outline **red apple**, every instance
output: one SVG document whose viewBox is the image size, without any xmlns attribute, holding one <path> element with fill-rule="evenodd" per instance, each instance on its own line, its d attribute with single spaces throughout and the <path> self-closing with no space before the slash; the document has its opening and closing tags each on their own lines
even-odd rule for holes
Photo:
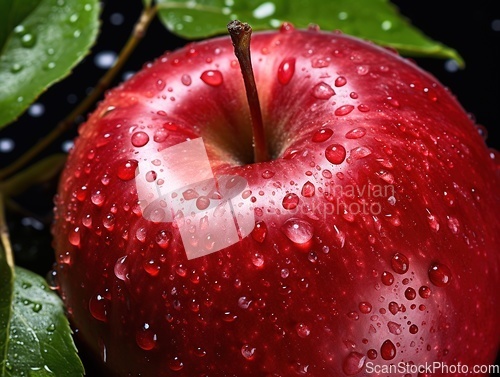
<svg viewBox="0 0 500 377">
<path fill-rule="evenodd" d="M 439 375 L 468 368 L 470 375 L 484 375 L 472 367 L 494 363 L 500 340 L 499 312 L 500 178 L 497 167 L 471 118 L 445 86 L 407 59 L 371 43 L 339 33 L 295 29 L 285 24 L 280 31 L 258 32 L 252 36 L 252 61 L 270 160 L 254 163 L 252 122 L 242 74 L 229 37 L 221 37 L 189 45 L 147 64 L 138 74 L 109 92 L 82 127 L 62 176 L 57 197 L 53 231 L 60 291 L 79 339 L 114 373 L 120 376 L 384 376 L 416 376 Z M 230 215 L 203 232 L 203 221 L 222 208 Z"/>
</svg>

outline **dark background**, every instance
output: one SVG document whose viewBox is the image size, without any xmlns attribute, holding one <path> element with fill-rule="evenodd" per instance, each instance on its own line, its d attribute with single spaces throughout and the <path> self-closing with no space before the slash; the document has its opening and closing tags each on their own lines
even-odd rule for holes
<svg viewBox="0 0 500 377">
<path fill-rule="evenodd" d="M 419 65 L 431 73 L 454 93 L 463 106 L 488 132 L 487 142 L 489 146 L 500 150 L 500 14 L 498 1 L 451 2 L 438 0 L 393 0 L 403 14 L 417 27 L 430 37 L 457 50 L 467 63 L 465 69 L 457 69 L 449 60 L 414 58 Z M 106 70 L 96 65 L 96 57 L 111 56 L 109 52 L 118 52 L 125 43 L 140 12 L 142 2 L 138 0 L 116 1 L 103 1 L 102 25 L 100 36 L 90 55 L 76 68 L 71 76 L 52 87 L 37 100 L 35 105 L 14 124 L 0 131 L 0 168 L 7 165 L 22 154 L 29 146 L 33 144 L 67 114 L 81 101 Z M 26 209 L 26 213 L 8 212 L 8 220 L 17 264 L 21 265 L 44 275 L 51 269 L 53 259 L 49 229 L 52 207 L 51 198 L 55 191 L 56 180 L 31 190 L 17 199 Z M 156 18 L 151 25 L 145 38 L 138 47 L 115 82 L 122 81 L 126 75 L 139 70 L 145 62 L 153 60 L 165 51 L 184 45 L 186 41 L 171 35 Z M 76 135 L 76 126 L 71 131 L 59 139 L 47 153 L 64 150 L 70 145 L 69 141 Z"/>
</svg>

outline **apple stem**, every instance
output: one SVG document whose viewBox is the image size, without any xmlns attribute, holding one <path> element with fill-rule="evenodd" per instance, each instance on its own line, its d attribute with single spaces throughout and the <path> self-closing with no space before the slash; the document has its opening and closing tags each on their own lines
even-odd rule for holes
<svg viewBox="0 0 500 377">
<path fill-rule="evenodd" d="M 249 107 L 252 125 L 254 158 L 254 162 L 261 162 L 270 160 L 269 152 L 267 148 L 264 130 L 263 121 L 259 99 L 251 61 L 250 44 L 252 29 L 250 25 L 236 20 L 230 22 L 227 26 L 241 70 L 245 86 L 247 99 Z"/>
</svg>

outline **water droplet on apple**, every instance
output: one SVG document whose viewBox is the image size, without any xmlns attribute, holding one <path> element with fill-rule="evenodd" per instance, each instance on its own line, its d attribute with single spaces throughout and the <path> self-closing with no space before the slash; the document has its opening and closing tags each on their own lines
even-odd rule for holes
<svg viewBox="0 0 500 377">
<path fill-rule="evenodd" d="M 405 294 L 406 299 L 410 300 L 414 300 L 415 299 L 417 294 L 414 288 L 408 287 L 405 291 L 404 296 Z"/>
<path fill-rule="evenodd" d="M 263 255 L 259 253 L 254 253 L 256 254 L 253 254 L 251 259 L 254 266 L 258 267 L 262 267 L 264 264 L 264 259 Z"/>
<path fill-rule="evenodd" d="M 339 165 L 340 164 L 345 160 L 346 155 L 346 151 L 344 147 L 342 145 L 338 144 L 333 144 L 329 146 L 328 146 L 325 151 L 325 156 L 327 160 L 333 164 Z"/>
<path fill-rule="evenodd" d="M 350 158 L 356 160 L 358 160 L 366 157 L 372 154 L 371 150 L 367 147 L 361 146 L 355 148 L 350 151 Z"/>
<path fill-rule="evenodd" d="M 206 196 L 201 196 L 196 199 L 196 207 L 201 211 L 207 209 L 210 205 L 210 199 Z"/>
<path fill-rule="evenodd" d="M 424 285 L 419 288 L 419 293 L 420 297 L 424 298 L 425 299 L 429 298 L 431 294 L 431 289 L 427 286 Z"/>
<path fill-rule="evenodd" d="M 321 68 L 328 67 L 330 63 L 330 62 L 329 58 L 314 58 L 311 63 L 311 66 L 314 68 Z"/>
<path fill-rule="evenodd" d="M 391 313 L 391 314 L 396 315 L 399 311 L 399 307 L 397 303 L 392 301 L 392 302 L 389 303 L 388 308 Z"/>
<path fill-rule="evenodd" d="M 305 338 L 309 336 L 311 332 L 311 331 L 308 325 L 303 323 L 298 323 L 295 328 L 298 336 L 302 338 Z"/>
<path fill-rule="evenodd" d="M 387 324 L 390 333 L 391 333 L 395 335 L 399 335 L 402 333 L 401 324 L 396 323 L 391 321 L 390 320 Z"/>
<path fill-rule="evenodd" d="M 244 344 L 241 348 L 241 353 L 244 358 L 248 360 L 253 360 L 255 356 L 256 348 L 251 346 L 247 344 Z"/>
<path fill-rule="evenodd" d="M 164 142 L 167 138 L 169 134 L 167 130 L 163 128 L 160 128 L 155 131 L 153 136 L 153 140 L 158 143 Z"/>
<path fill-rule="evenodd" d="M 348 139 L 358 139 L 363 137 L 366 133 L 366 129 L 363 127 L 359 127 L 351 130 L 346 133 L 345 136 Z"/>
<path fill-rule="evenodd" d="M 248 309 L 252 302 L 253 301 L 244 296 L 243 296 L 238 299 L 238 306 L 243 309 Z"/>
<path fill-rule="evenodd" d="M 171 360 L 170 360 L 168 364 L 170 369 L 175 372 L 182 370 L 184 366 L 183 362 L 181 361 L 179 357 L 175 357 Z"/>
<path fill-rule="evenodd" d="M 369 349 L 367 352 L 367 357 L 371 360 L 373 360 L 377 358 L 378 354 L 376 350 L 374 349 Z"/>
<path fill-rule="evenodd" d="M 394 278 L 393 274 L 387 271 L 384 271 L 381 276 L 382 283 L 387 286 L 389 286 L 393 284 L 394 282 Z"/>
<path fill-rule="evenodd" d="M 103 221 L 103 225 L 108 231 L 112 231 L 114 229 L 115 221 L 115 217 L 112 213 L 108 213 L 104 218 Z"/>
<path fill-rule="evenodd" d="M 120 163 L 117 168 L 117 175 L 121 180 L 126 181 L 133 179 L 136 175 L 136 170 L 138 165 L 138 161 L 133 159 L 131 160 L 127 160 Z"/>
<path fill-rule="evenodd" d="M 260 243 L 264 242 L 265 239 L 267 235 L 267 225 L 262 221 L 258 221 L 255 226 L 251 234 L 254 240 Z"/>
<path fill-rule="evenodd" d="M 418 333 L 418 329 L 419 330 L 417 325 L 413 324 L 409 327 L 409 331 L 411 334 L 415 334 Z"/>
<path fill-rule="evenodd" d="M 156 242 L 161 248 L 166 249 L 170 244 L 170 242 L 172 238 L 172 234 L 168 231 L 164 230 L 160 230 L 157 234 L 155 240 Z"/>
<path fill-rule="evenodd" d="M 217 70 L 207 70 L 202 73 L 201 77 L 200 77 L 202 81 L 211 86 L 215 87 L 220 86 L 223 82 L 223 76 L 221 72 Z"/>
<path fill-rule="evenodd" d="M 356 72 L 360 75 L 366 75 L 369 71 L 369 67 L 364 65 L 361 65 L 356 68 Z"/>
<path fill-rule="evenodd" d="M 315 195 L 315 188 L 314 184 L 309 181 L 307 181 L 303 186 L 301 191 L 301 195 L 305 197 L 311 197 Z"/>
<path fill-rule="evenodd" d="M 297 195 L 293 193 L 289 193 L 283 198 L 282 205 L 284 209 L 290 210 L 295 209 L 298 205 L 300 200 L 298 196 Z"/>
<path fill-rule="evenodd" d="M 323 100 L 326 100 L 330 98 L 337 93 L 331 88 L 331 86 L 323 82 L 320 82 L 314 86 L 312 90 L 312 94 L 315 98 Z"/>
<path fill-rule="evenodd" d="M 194 355 L 198 357 L 202 357 L 206 356 L 207 352 L 206 350 L 200 347 L 196 347 L 194 351 Z"/>
<path fill-rule="evenodd" d="M 131 137 L 131 142 L 133 146 L 137 147 L 141 147 L 145 145 L 149 142 L 149 138 L 148 134 L 142 131 L 141 131 L 134 133 Z"/>
<path fill-rule="evenodd" d="M 158 91 L 162 91 L 165 87 L 166 86 L 166 82 L 164 80 L 160 79 L 158 79 L 155 84 L 156 88 Z"/>
<path fill-rule="evenodd" d="M 354 106 L 352 105 L 342 105 L 334 111 L 334 114 L 337 116 L 344 116 L 352 112 L 354 108 Z"/>
<path fill-rule="evenodd" d="M 280 27 L 279 30 L 281 33 L 286 33 L 291 32 L 295 30 L 295 28 L 293 24 L 289 22 L 283 22 Z"/>
<path fill-rule="evenodd" d="M 92 218 L 90 214 L 86 214 L 82 219 L 82 223 L 85 227 L 90 228 L 92 225 Z"/>
<path fill-rule="evenodd" d="M 275 174 L 275 172 L 267 169 L 262 173 L 262 177 L 265 179 L 269 179 L 272 178 Z"/>
<path fill-rule="evenodd" d="M 335 82 L 335 86 L 337 87 L 341 87 L 347 84 L 347 80 L 344 76 L 340 76 L 336 78 Z"/>
<path fill-rule="evenodd" d="M 438 232 L 440 228 L 440 225 L 435 215 L 434 215 L 428 210 L 427 209 L 428 214 L 427 215 L 427 219 L 430 227 L 434 232 Z"/>
<path fill-rule="evenodd" d="M 366 302 L 360 302 L 358 306 L 361 313 L 366 314 L 370 313 L 372 310 L 372 305 L 370 303 Z"/>
<path fill-rule="evenodd" d="M 342 367 L 344 373 L 349 376 L 355 375 L 362 371 L 366 360 L 366 356 L 358 352 L 351 352 L 344 360 Z"/>
<path fill-rule="evenodd" d="M 97 320 L 103 322 L 107 322 L 108 306 L 108 302 L 109 300 L 102 295 L 98 294 L 94 296 L 89 300 L 89 310 L 92 316 Z"/>
<path fill-rule="evenodd" d="M 282 232 L 293 242 L 299 244 L 303 244 L 308 242 L 312 239 L 314 230 L 312 225 L 308 222 L 304 220 L 296 218 L 290 218 L 285 222 L 281 228 Z"/>
<path fill-rule="evenodd" d="M 391 261 L 391 265 L 394 271 L 399 274 L 403 274 L 407 272 L 409 268 L 409 261 L 407 257 L 403 254 L 399 253 L 395 253 L 392 258 Z"/>
<path fill-rule="evenodd" d="M 385 360 L 392 360 L 396 355 L 396 348 L 394 344 L 389 340 L 387 340 L 383 342 L 383 343 L 380 350 L 381 357 Z"/>
<path fill-rule="evenodd" d="M 138 228 L 135 234 L 137 240 L 138 240 L 141 242 L 145 242 L 146 238 L 147 232 L 146 228 L 142 227 L 141 227 L 139 228 Z"/>
<path fill-rule="evenodd" d="M 181 78 L 181 80 L 182 84 L 186 86 L 190 86 L 192 82 L 191 76 L 187 74 L 183 74 Z"/>
<path fill-rule="evenodd" d="M 75 227 L 69 234 L 68 236 L 68 240 L 71 245 L 76 246 L 80 246 L 81 238 L 80 228 L 79 227 Z"/>
<path fill-rule="evenodd" d="M 370 109 L 367 105 L 361 104 L 359 105 L 357 106 L 359 107 L 357 107 L 360 112 L 366 112 L 370 111 Z"/>
<path fill-rule="evenodd" d="M 359 320 L 359 315 L 356 311 L 352 311 L 347 313 L 347 317 L 351 319 L 356 321 Z"/>
<path fill-rule="evenodd" d="M 161 267 L 155 259 L 151 258 L 144 260 L 143 268 L 149 275 L 153 276 L 155 276 L 158 274 Z"/>
<path fill-rule="evenodd" d="M 451 279 L 451 271 L 447 266 L 437 262 L 431 265 L 428 271 L 428 275 L 431 282 L 435 285 L 439 287 L 443 287 L 449 284 Z"/>
<path fill-rule="evenodd" d="M 315 142 L 323 142 L 329 139 L 333 134 L 333 130 L 332 130 L 328 128 L 323 128 L 317 131 L 316 131 L 312 138 L 312 141 Z"/>
<path fill-rule="evenodd" d="M 136 342 L 138 346 L 144 350 L 148 351 L 153 349 L 156 345 L 157 340 L 157 336 L 148 323 L 144 323 L 142 327 L 136 332 Z"/>
<path fill-rule="evenodd" d="M 278 69 L 278 74 L 277 72 L 278 80 L 282 85 L 285 85 L 289 83 L 293 76 L 295 71 L 295 67 L 296 59 L 294 58 L 285 58 L 281 63 Z"/>
<path fill-rule="evenodd" d="M 128 267 L 125 262 L 126 262 L 127 255 L 122 257 L 117 259 L 117 260 L 114 267 L 114 273 L 117 278 L 124 281 L 128 280 Z"/>
</svg>

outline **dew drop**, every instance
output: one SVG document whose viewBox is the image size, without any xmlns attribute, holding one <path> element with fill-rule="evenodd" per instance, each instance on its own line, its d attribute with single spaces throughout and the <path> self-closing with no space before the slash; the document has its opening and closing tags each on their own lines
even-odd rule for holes
<svg viewBox="0 0 500 377">
<path fill-rule="evenodd" d="M 344 116 L 352 112 L 354 108 L 354 106 L 352 105 L 343 105 L 336 109 L 334 113 L 337 116 Z"/>
<path fill-rule="evenodd" d="M 308 242 L 312 239 L 314 230 L 312 225 L 308 222 L 304 220 L 296 218 L 290 218 L 285 222 L 281 228 L 282 231 L 286 236 L 289 239 L 293 242 L 299 244 L 303 244 Z"/>
<path fill-rule="evenodd" d="M 277 77 L 278 75 L 278 81 L 283 85 L 285 85 L 289 83 L 293 76 L 295 71 L 295 65 L 296 59 L 294 58 L 286 58 L 286 59 L 282 61 L 278 69 Z"/>
<path fill-rule="evenodd" d="M 68 238 L 69 243 L 74 246 L 80 246 L 81 238 L 80 228 L 78 227 L 76 227 L 69 233 Z"/>
<path fill-rule="evenodd" d="M 178 358 L 180 357 L 175 357 L 171 360 L 170 360 L 168 364 L 170 369 L 173 371 L 177 372 L 183 369 L 184 365 L 182 361 Z"/>
<path fill-rule="evenodd" d="M 103 295 L 98 294 L 94 296 L 89 300 L 89 310 L 92 316 L 97 320 L 103 322 L 107 322 L 108 306 L 108 300 Z"/>
<path fill-rule="evenodd" d="M 315 142 L 323 142 L 329 139 L 333 134 L 333 130 L 328 128 L 323 128 L 317 131 L 316 131 L 312 138 L 312 141 Z"/>
<path fill-rule="evenodd" d="M 286 210 L 291 210 L 295 209 L 298 205 L 300 200 L 298 196 L 297 195 L 293 193 L 289 193 L 283 198 L 282 203 L 283 208 L 288 209 Z"/>
<path fill-rule="evenodd" d="M 124 281 L 128 279 L 127 274 L 128 276 L 128 268 L 126 264 L 125 264 L 127 256 L 123 256 L 117 260 L 114 266 L 114 273 L 117 278 Z"/>
<path fill-rule="evenodd" d="M 142 227 L 140 228 L 138 228 L 135 234 L 137 240 L 138 240 L 141 242 L 145 242 L 146 238 L 147 232 L 146 228 Z"/>
<path fill-rule="evenodd" d="M 263 172 L 262 173 L 262 178 L 267 179 L 268 179 L 272 178 L 275 174 L 275 172 L 267 169 Z"/>
<path fill-rule="evenodd" d="M 328 146 L 325 151 L 325 156 L 327 160 L 333 164 L 339 165 L 340 164 L 345 160 L 346 155 L 346 151 L 344 147 L 342 145 L 338 144 L 333 144 L 329 146 Z"/>
<path fill-rule="evenodd" d="M 408 287 L 405 291 L 404 296 L 405 294 L 406 299 L 410 300 L 414 300 L 415 299 L 417 294 L 414 288 Z"/>
<path fill-rule="evenodd" d="M 392 301 L 392 302 L 389 303 L 388 308 L 391 313 L 391 314 L 396 315 L 399 311 L 399 307 L 397 303 Z"/>
<path fill-rule="evenodd" d="M 264 242 L 265 239 L 267 235 L 267 225 L 262 221 L 258 221 L 253 229 L 251 234 L 253 239 L 258 242 L 260 243 Z"/>
<path fill-rule="evenodd" d="M 161 248 L 166 249 L 170 244 L 172 238 L 172 234 L 169 232 L 165 230 L 161 230 L 156 234 L 155 241 Z"/>
<path fill-rule="evenodd" d="M 345 137 L 348 139 L 358 139 L 363 137 L 366 133 L 366 129 L 362 127 L 358 127 L 360 128 L 355 128 L 349 131 L 345 134 Z"/>
<path fill-rule="evenodd" d="M 157 90 L 159 91 L 163 91 L 166 85 L 166 82 L 164 80 L 160 79 L 158 79 L 155 84 Z"/>
<path fill-rule="evenodd" d="M 264 260 L 264 256 L 263 258 L 262 254 L 256 253 L 254 253 L 251 258 L 253 265 L 257 267 L 261 267 L 263 266 L 265 261 Z"/>
<path fill-rule="evenodd" d="M 202 81 L 208 85 L 215 87 L 220 86 L 223 82 L 223 77 L 221 72 L 217 70 L 207 70 L 202 73 L 201 77 L 200 77 Z"/>
<path fill-rule="evenodd" d="M 349 376 L 355 375 L 359 373 L 363 368 L 366 360 L 366 356 L 358 352 L 351 352 L 344 360 L 342 367 L 344 373 Z"/>
<path fill-rule="evenodd" d="M 158 143 L 164 142 L 167 138 L 169 134 L 167 130 L 163 128 L 160 128 L 155 131 L 153 136 L 153 140 Z"/>
<path fill-rule="evenodd" d="M 382 283 L 387 286 L 389 286 L 393 284 L 394 282 L 394 277 L 392 273 L 387 271 L 384 271 L 381 276 Z"/>
<path fill-rule="evenodd" d="M 439 287 L 443 287 L 449 284 L 451 279 L 451 271 L 447 266 L 437 262 L 431 265 L 428 271 L 428 275 L 431 282 L 435 285 Z"/>
<path fill-rule="evenodd" d="M 137 147 L 141 147 L 145 145 L 149 142 L 149 138 L 148 134 L 142 131 L 141 131 L 134 133 L 131 138 L 131 142 L 133 146 Z"/>
<path fill-rule="evenodd" d="M 389 340 L 385 340 L 387 341 L 384 341 L 381 347 L 380 352 L 381 355 L 384 360 L 391 360 L 395 357 L 396 353 L 396 348 L 394 344 Z"/>
<path fill-rule="evenodd" d="M 359 107 L 357 107 L 360 112 L 366 112 L 370 111 L 370 109 L 367 105 L 361 104 L 359 105 L 357 106 Z"/>
<path fill-rule="evenodd" d="M 429 298 L 431 294 L 431 289 L 427 286 L 421 286 L 419 289 L 419 293 L 420 297 L 424 298 L 425 299 Z"/>
<path fill-rule="evenodd" d="M 370 303 L 366 302 L 360 302 L 358 307 L 361 312 L 361 313 L 366 314 L 370 313 L 372 310 L 372 305 Z"/>
<path fill-rule="evenodd" d="M 399 253 L 395 253 L 392 258 L 391 261 L 391 265 L 394 271 L 399 274 L 403 274 L 407 272 L 409 268 L 409 261 L 407 257 L 403 254 Z"/>
<path fill-rule="evenodd" d="M 256 348 L 253 347 L 247 344 L 244 344 L 241 348 L 241 353 L 244 358 L 248 360 L 253 360 L 255 356 Z"/>
<path fill-rule="evenodd" d="M 320 58 L 314 58 L 311 63 L 311 66 L 314 68 L 324 68 L 329 66 L 330 62 L 328 59 Z"/>
<path fill-rule="evenodd" d="M 158 275 L 159 271 L 161 267 L 160 266 L 155 259 L 146 259 L 144 262 L 143 267 L 144 269 L 149 275 L 154 276 Z"/>
<path fill-rule="evenodd" d="M 157 336 L 151 328 L 148 323 L 144 323 L 144 324 L 136 333 L 136 342 L 139 347 L 147 351 L 151 350 L 155 347 L 157 340 Z"/>
<path fill-rule="evenodd" d="M 409 327 L 409 332 L 412 334 L 416 334 L 418 331 L 419 330 L 417 325 L 413 324 Z"/>
<path fill-rule="evenodd" d="M 315 188 L 314 184 L 309 181 L 307 181 L 303 186 L 301 191 L 301 195 L 305 197 L 311 197 L 315 195 Z"/>
<path fill-rule="evenodd" d="M 311 332 L 309 326 L 303 323 L 298 323 L 295 328 L 296 331 L 298 336 L 302 338 L 305 338 L 309 336 Z"/>
<path fill-rule="evenodd" d="M 145 176 L 147 182 L 154 182 L 157 178 L 157 173 L 154 171 L 148 171 Z"/>
<path fill-rule="evenodd" d="M 128 181 L 134 178 L 135 178 L 138 164 L 138 160 L 128 160 L 121 162 L 118 166 L 117 171 L 117 175 L 120 179 L 124 181 Z"/>
<path fill-rule="evenodd" d="M 323 100 L 326 100 L 330 98 L 337 93 L 331 88 L 331 86 L 323 82 L 320 82 L 314 86 L 312 90 L 312 94 L 315 98 Z"/>
<path fill-rule="evenodd" d="M 374 349 L 369 349 L 367 352 L 367 357 L 372 360 L 376 359 L 378 355 L 377 351 Z"/>
<path fill-rule="evenodd" d="M 183 74 L 181 78 L 181 80 L 182 84 L 186 86 L 190 86 L 192 82 L 191 76 L 187 74 Z"/>
<path fill-rule="evenodd" d="M 114 229 L 115 221 L 115 217 L 112 213 L 108 213 L 104 218 L 103 221 L 103 225 L 108 231 L 112 231 Z"/>
<path fill-rule="evenodd" d="M 341 87 L 347 84 L 347 80 L 344 76 L 340 76 L 336 78 L 335 82 L 335 86 L 337 87 Z"/>
<path fill-rule="evenodd" d="M 396 323 L 391 321 L 390 320 L 387 324 L 390 333 L 391 333 L 395 335 L 399 335 L 402 333 L 401 324 Z"/>
<path fill-rule="evenodd" d="M 248 309 L 252 302 L 253 301 L 244 296 L 243 296 L 238 299 L 238 306 L 242 309 Z"/>
<path fill-rule="evenodd" d="M 36 38 L 33 34 L 27 33 L 21 37 L 21 42 L 22 46 L 26 48 L 30 48 L 34 46 L 36 42 Z"/>
</svg>

